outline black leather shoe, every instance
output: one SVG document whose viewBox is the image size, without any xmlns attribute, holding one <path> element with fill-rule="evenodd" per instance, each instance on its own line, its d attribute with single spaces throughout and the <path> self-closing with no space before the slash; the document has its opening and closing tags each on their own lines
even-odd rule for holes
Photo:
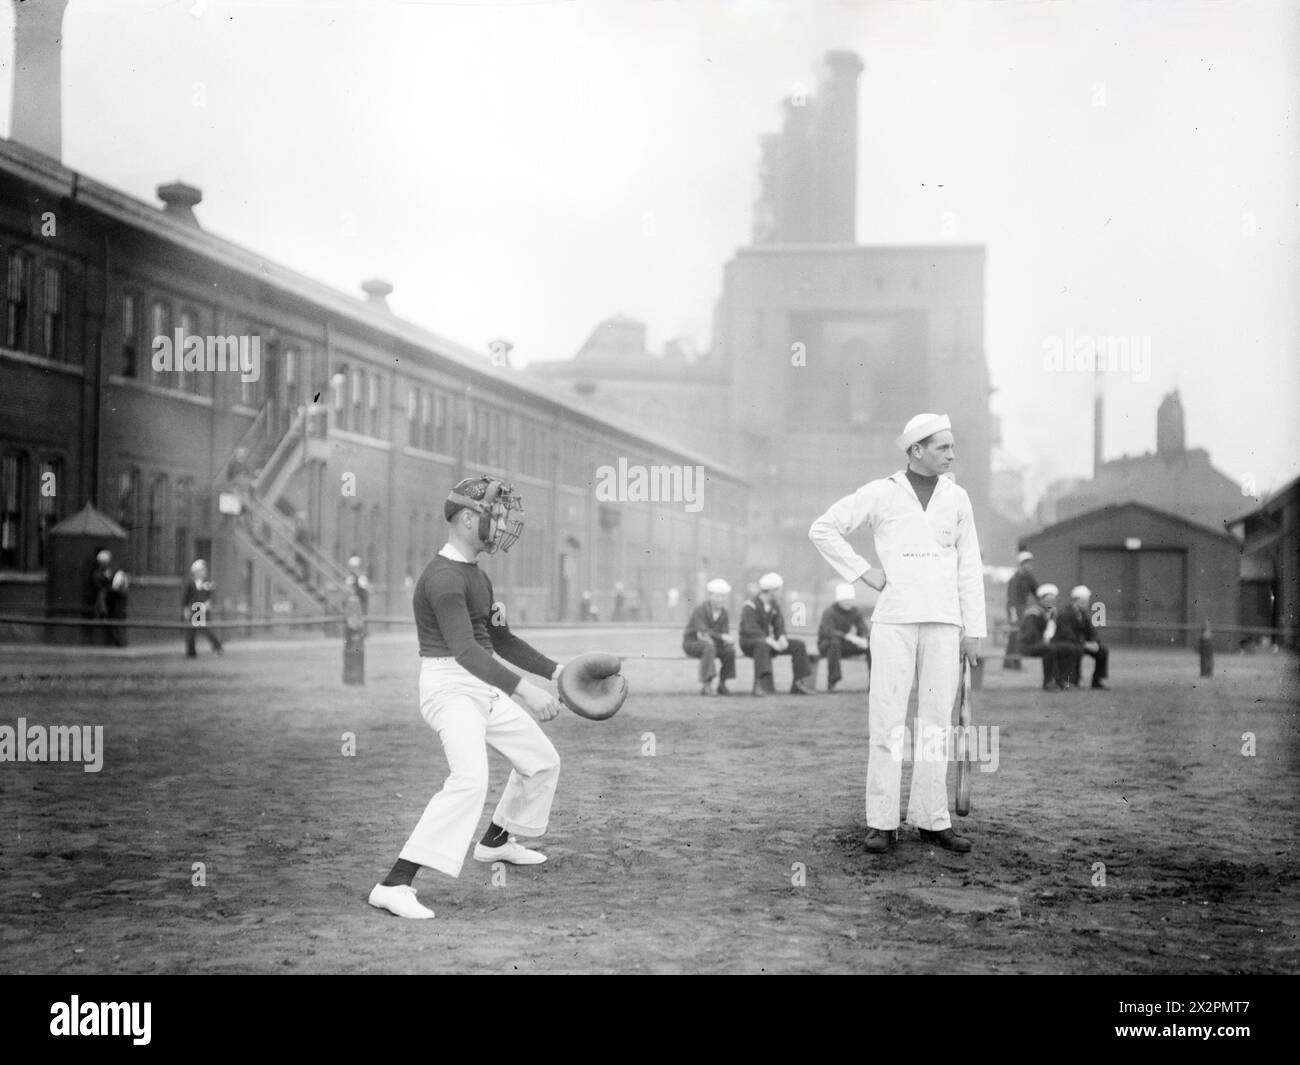
<svg viewBox="0 0 1300 1065">
<path fill-rule="evenodd" d="M 792 684 L 790 691 L 791 694 L 804 695 L 814 694 L 813 690 L 806 686 L 802 680 L 795 680 Z"/>
<path fill-rule="evenodd" d="M 972 846 L 970 841 L 964 837 L 957 836 L 951 828 L 937 831 L 927 830 L 919 830 L 922 840 L 944 849 L 959 853 L 966 853 L 970 851 Z"/>
<path fill-rule="evenodd" d="M 720 696 L 727 696 L 733 693 L 726 687 L 725 682 L 721 682 L 716 690 L 716 694 Z"/>
<path fill-rule="evenodd" d="M 1065 689 L 1055 682 L 1050 682 L 1043 685 L 1041 690 L 1048 692 L 1059 692 Z"/>
<path fill-rule="evenodd" d="M 827 690 L 829 694 L 835 692 L 836 687 L 839 682 L 829 682 Z"/>
<path fill-rule="evenodd" d="M 888 830 L 869 828 L 866 840 L 866 850 L 870 853 L 885 853 L 889 851 L 896 834 Z"/>
<path fill-rule="evenodd" d="M 1093 681 L 1091 685 L 1091 689 L 1098 690 L 1109 691 L 1110 689 L 1108 685 L 1101 681 Z"/>
</svg>

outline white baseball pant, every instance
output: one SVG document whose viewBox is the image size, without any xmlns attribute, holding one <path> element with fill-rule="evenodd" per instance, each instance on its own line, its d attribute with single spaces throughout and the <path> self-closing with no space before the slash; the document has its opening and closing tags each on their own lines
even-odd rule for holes
<svg viewBox="0 0 1300 1065">
<path fill-rule="evenodd" d="M 399 857 L 458 877 L 482 813 L 489 782 L 488 745 L 506 757 L 513 767 L 492 820 L 511 834 L 533 838 L 545 833 L 561 767 L 558 753 L 536 721 L 502 690 L 477 679 L 452 658 L 422 658 L 420 677 L 420 712 L 439 737 L 451 770 L 441 789 L 429 802 Z"/>
<path fill-rule="evenodd" d="M 959 662 L 960 626 L 944 623 L 872 624 L 870 637 L 873 655 L 873 673 L 869 695 L 869 753 L 866 792 L 867 826 L 889 831 L 899 827 L 899 795 L 906 738 L 905 728 L 908 703 L 914 676 L 918 681 L 918 728 L 925 757 L 914 758 L 906 821 L 914 827 L 935 831 L 951 827 L 946 784 L 948 737 L 960 673 Z M 935 730 L 942 730 L 943 744 L 939 747 Z"/>
</svg>

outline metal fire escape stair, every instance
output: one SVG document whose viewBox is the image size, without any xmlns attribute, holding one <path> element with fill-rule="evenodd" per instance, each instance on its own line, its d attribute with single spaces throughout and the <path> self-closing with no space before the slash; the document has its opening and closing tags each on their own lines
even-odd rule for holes
<svg viewBox="0 0 1300 1065">
<path fill-rule="evenodd" d="M 268 405 L 264 406 L 235 449 L 244 451 L 246 475 L 233 481 L 224 477 L 221 488 L 238 492 L 243 506 L 234 523 L 235 540 L 275 576 L 297 608 L 310 615 L 327 615 L 341 611 L 346 597 L 347 571 L 309 541 L 299 540 L 297 527 L 276 509 L 274 505 L 296 472 L 309 462 L 329 457 L 328 439 L 312 433 L 308 409 L 300 410 L 283 435 L 278 438 L 267 430 L 271 422 Z M 323 413 L 318 415 L 323 429 Z"/>
</svg>

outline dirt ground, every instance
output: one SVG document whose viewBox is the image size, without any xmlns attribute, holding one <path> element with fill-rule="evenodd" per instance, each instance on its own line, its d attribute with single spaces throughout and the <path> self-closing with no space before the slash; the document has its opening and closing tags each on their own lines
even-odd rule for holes
<svg viewBox="0 0 1300 1065">
<path fill-rule="evenodd" d="M 865 672 L 854 662 L 839 694 L 705 700 L 694 693 L 694 662 L 629 660 L 632 697 L 617 717 L 597 724 L 567 714 L 546 726 L 564 760 L 544 866 L 508 869 L 504 884 L 471 860 L 458 882 L 426 870 L 416 882 L 436 921 L 403 922 L 365 904 L 447 770 L 439 744 L 416 710 L 413 637 L 397 633 L 370 639 L 365 688 L 343 688 L 338 643 L 232 644 L 225 658 L 80 656 L 5 650 L 0 655 L 0 725 L 102 724 L 105 760 L 98 774 L 74 765 L 0 762 L 0 969 L 7 973 L 487 972 L 1292 973 L 1300 970 L 1300 861 L 1296 849 L 1300 746 L 1295 662 L 1282 656 L 1221 656 L 1215 678 L 1201 681 L 1192 652 L 1117 651 L 1111 693 L 1041 694 L 1032 673 L 1003 673 L 995 661 L 975 702 L 975 723 L 998 727 L 998 770 L 975 775 L 973 813 L 956 824 L 975 844 L 967 857 L 929 848 L 908 828 L 888 857 L 864 852 Z M 534 642 L 557 656 L 585 648 L 670 656 L 677 638 L 667 631 L 538 632 Z M 493 791 L 505 781 L 505 764 L 493 756 Z M 346 732 L 355 733 L 355 757 L 342 754 Z M 1243 733 L 1254 734 L 1255 754 L 1243 755 Z"/>
</svg>

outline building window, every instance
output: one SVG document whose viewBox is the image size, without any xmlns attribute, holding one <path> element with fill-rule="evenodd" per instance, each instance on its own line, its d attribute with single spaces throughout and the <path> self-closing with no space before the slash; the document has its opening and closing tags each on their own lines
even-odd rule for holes
<svg viewBox="0 0 1300 1065">
<path fill-rule="evenodd" d="M 369 413 L 368 417 L 369 435 L 376 438 L 380 436 L 380 404 L 381 382 L 378 374 L 370 374 L 368 378 L 368 393 L 367 397 Z"/>
<path fill-rule="evenodd" d="M 420 408 L 420 395 L 418 389 L 411 389 L 408 393 L 406 412 L 408 431 L 408 445 L 412 447 L 420 447 L 420 428 L 417 418 Z"/>
<path fill-rule="evenodd" d="M 174 517 L 175 525 L 174 542 L 176 568 L 183 573 L 190 561 L 190 548 L 191 527 L 193 519 L 193 478 L 183 477 L 176 482 L 175 513 Z"/>
<path fill-rule="evenodd" d="M 422 398 L 420 434 L 421 448 L 431 451 L 436 450 L 436 442 L 434 418 L 433 414 L 434 406 L 433 398 L 431 394 L 426 393 Z"/>
<path fill-rule="evenodd" d="M 449 417 L 449 408 L 448 397 L 440 395 L 436 401 L 435 442 L 433 450 L 445 454 L 448 449 Z"/>
<path fill-rule="evenodd" d="M 133 294 L 125 294 L 122 303 L 122 339 L 120 373 L 127 377 L 135 377 L 138 373 L 138 297 Z"/>
<path fill-rule="evenodd" d="M 349 556 L 346 527 L 348 512 L 348 502 L 341 496 L 337 504 L 335 531 L 335 559 L 344 564 Z"/>
<path fill-rule="evenodd" d="M 241 373 L 241 403 L 247 407 L 259 408 L 267 401 L 264 366 L 258 366 L 259 374 L 255 380 L 244 381 Z M 240 356 L 241 360 L 245 351 L 252 351 L 255 337 L 260 360 L 264 361 L 270 354 L 269 350 L 264 351 L 260 331 L 255 329 L 250 322 L 245 333 L 238 337 Z"/>
<path fill-rule="evenodd" d="M 213 374 L 206 371 L 206 345 L 199 357 L 204 368 L 197 371 L 188 371 L 178 376 L 177 387 L 182 388 L 195 395 L 210 397 L 214 394 Z M 184 308 L 180 316 L 180 326 L 186 343 L 191 336 L 204 340 L 200 335 L 199 314 L 192 308 Z M 183 365 L 184 347 L 177 354 L 178 368 Z"/>
<path fill-rule="evenodd" d="M 365 373 L 360 370 L 354 370 L 351 375 L 351 423 L 354 432 L 361 433 L 365 431 L 365 427 L 363 419 L 363 402 Z"/>
<path fill-rule="evenodd" d="M 61 494 L 64 489 L 62 482 L 62 461 L 58 459 L 47 459 L 40 462 L 38 482 L 37 513 L 38 517 L 37 538 L 38 565 L 41 569 L 46 567 L 48 556 L 48 532 L 60 519 L 60 504 Z"/>
<path fill-rule="evenodd" d="M 13 350 L 28 350 L 29 340 L 30 286 L 31 262 L 29 257 L 20 251 L 10 251 L 8 258 L 8 280 L 6 304 L 6 345 Z"/>
<path fill-rule="evenodd" d="M 65 354 L 64 333 L 64 272 L 62 267 L 47 265 L 44 271 L 43 352 L 48 359 L 62 360 Z"/>
<path fill-rule="evenodd" d="M 491 421 L 491 450 L 489 456 L 489 461 L 500 468 L 508 468 L 507 442 L 505 438 L 505 423 L 504 416 L 500 413 L 493 413 Z"/>
<path fill-rule="evenodd" d="M 368 539 L 364 563 L 367 575 L 373 580 L 385 571 L 385 561 L 383 557 L 382 520 L 382 506 L 377 503 L 371 505 L 368 527 Z"/>
<path fill-rule="evenodd" d="M 412 510 L 409 517 L 406 553 L 406 562 L 405 571 L 407 578 L 413 581 L 419 576 L 422 571 L 420 565 L 418 537 L 419 523 L 419 511 Z"/>
<path fill-rule="evenodd" d="M 164 474 L 158 474 L 152 479 L 149 490 L 146 529 L 146 548 L 145 571 L 152 574 L 164 574 L 171 570 L 169 555 L 170 546 L 165 537 L 166 513 L 169 489 L 168 477 Z"/>
<path fill-rule="evenodd" d="M 142 561 L 141 554 L 142 540 L 138 533 L 140 525 L 138 519 L 140 472 L 135 467 L 121 472 L 118 477 L 117 502 L 117 521 L 128 534 L 126 556 L 122 560 L 125 567 L 134 572 L 142 572 Z"/>
<path fill-rule="evenodd" d="M 494 444 L 494 423 L 496 418 L 495 414 L 486 410 L 481 410 L 479 421 L 479 463 L 491 465 L 496 464 L 493 452 Z"/>
<path fill-rule="evenodd" d="M 153 370 L 152 355 L 159 338 L 169 337 L 170 331 L 170 312 L 167 304 L 162 301 L 154 301 L 151 306 L 150 315 L 150 336 L 149 351 L 150 373 L 142 376 L 154 383 L 159 383 L 165 386 L 176 384 L 174 380 L 168 380 L 169 375 L 165 375 Z"/>
<path fill-rule="evenodd" d="M 26 490 L 27 457 L 19 453 L 6 453 L 0 460 L 0 569 L 23 569 L 24 505 Z"/>
<path fill-rule="evenodd" d="M 333 405 L 335 416 L 335 423 L 338 428 L 344 430 L 348 429 L 348 410 L 346 394 L 347 384 L 350 377 L 346 364 L 339 366 L 334 375 L 331 384 L 333 392 Z"/>
</svg>

